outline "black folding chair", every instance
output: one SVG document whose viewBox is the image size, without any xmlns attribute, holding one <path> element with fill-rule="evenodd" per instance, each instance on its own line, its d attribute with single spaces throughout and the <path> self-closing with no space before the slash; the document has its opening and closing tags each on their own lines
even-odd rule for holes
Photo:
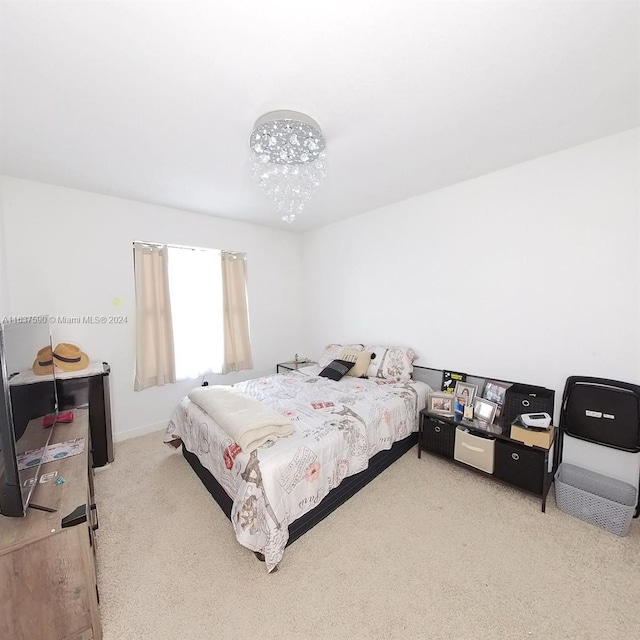
<svg viewBox="0 0 640 640">
<path fill-rule="evenodd" d="M 556 444 L 554 472 L 562 461 L 563 439 L 565 434 L 585 441 L 632 453 L 640 453 L 640 386 L 629 383 L 594 377 L 571 376 L 567 378 L 563 394 L 558 437 Z M 640 498 L 633 517 L 637 518 L 640 513 Z M 637 487 L 640 495 L 640 479 Z"/>
</svg>

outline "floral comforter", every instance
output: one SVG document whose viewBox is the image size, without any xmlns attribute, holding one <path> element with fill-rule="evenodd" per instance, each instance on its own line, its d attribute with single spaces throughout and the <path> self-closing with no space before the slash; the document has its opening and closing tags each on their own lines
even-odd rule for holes
<svg viewBox="0 0 640 640">
<path fill-rule="evenodd" d="M 260 378 L 236 384 L 235 388 L 263 402 L 292 420 L 295 430 L 293 435 L 282 438 L 249 454 L 242 451 L 229 435 L 220 428 L 211 417 L 186 397 L 181 400 L 170 421 L 164 437 L 166 443 L 179 438 L 190 452 L 194 453 L 233 499 L 231 519 L 238 541 L 245 547 L 264 554 L 267 568 L 270 572 L 281 561 L 288 538 L 288 525 L 313 508 L 346 477 L 364 470 L 372 456 L 418 429 L 418 413 L 425 405 L 429 386 L 421 382 L 391 382 L 380 379 L 361 379 L 348 376 L 337 382 L 318 376 L 319 367 L 308 367 L 304 370 Z"/>
</svg>

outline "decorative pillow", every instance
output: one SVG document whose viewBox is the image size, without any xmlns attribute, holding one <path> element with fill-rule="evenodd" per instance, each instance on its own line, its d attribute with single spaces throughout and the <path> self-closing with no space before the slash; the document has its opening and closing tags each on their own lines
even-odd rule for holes
<svg viewBox="0 0 640 640">
<path fill-rule="evenodd" d="M 366 376 L 371 360 L 371 352 L 349 349 L 345 348 L 340 352 L 339 359 L 354 363 L 354 367 L 348 372 L 348 376 L 361 377 Z"/>
<path fill-rule="evenodd" d="M 338 382 L 345 375 L 354 367 L 355 363 L 339 359 L 334 360 L 321 371 L 318 375 Z"/>
<path fill-rule="evenodd" d="M 371 361 L 366 374 L 369 378 L 381 377 L 379 374 L 388 349 L 383 346 L 366 346 L 364 351 L 371 352 Z"/>
<path fill-rule="evenodd" d="M 339 355 L 343 349 L 348 349 L 358 351 L 362 351 L 364 345 L 358 344 L 348 345 L 334 344 L 330 344 L 325 347 L 325 351 L 318 360 L 318 366 L 325 367 L 332 361 L 339 358 Z"/>
<path fill-rule="evenodd" d="M 369 377 L 377 377 L 394 381 L 405 382 L 410 380 L 413 369 L 413 363 L 418 357 L 416 353 L 411 348 L 398 346 L 367 346 L 364 350 L 373 352 L 375 357 L 372 356 L 372 360 L 367 373 Z"/>
</svg>

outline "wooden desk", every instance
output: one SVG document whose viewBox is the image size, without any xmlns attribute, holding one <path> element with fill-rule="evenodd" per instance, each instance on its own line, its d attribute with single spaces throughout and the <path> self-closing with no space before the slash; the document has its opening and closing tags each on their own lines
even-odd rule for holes
<svg viewBox="0 0 640 640">
<path fill-rule="evenodd" d="M 15 640 L 98 640 L 102 638 L 96 578 L 94 529 L 97 525 L 93 488 L 93 473 L 90 457 L 90 435 L 87 409 L 74 409 L 74 423 L 55 425 L 50 443 L 62 442 L 75 438 L 85 437 L 85 447 L 82 454 L 42 464 L 40 475 L 56 471 L 65 482 L 57 485 L 54 478 L 45 484 L 39 483 L 32 493 L 31 502 L 58 510 L 53 513 L 30 509 L 24 518 L 0 517 L 0 582 L 3 594 L 0 600 L 0 637 Z M 31 422 L 28 428 L 39 427 L 39 419 Z M 73 513 L 75 518 L 66 518 Z"/>
</svg>

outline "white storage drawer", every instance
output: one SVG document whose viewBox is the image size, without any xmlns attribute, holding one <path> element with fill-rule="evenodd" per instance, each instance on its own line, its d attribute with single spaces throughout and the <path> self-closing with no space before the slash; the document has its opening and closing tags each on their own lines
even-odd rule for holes
<svg viewBox="0 0 640 640">
<path fill-rule="evenodd" d="M 495 440 L 474 435 L 464 428 L 457 427 L 455 436 L 454 459 L 484 471 L 492 474 L 494 470 L 494 452 Z"/>
</svg>

